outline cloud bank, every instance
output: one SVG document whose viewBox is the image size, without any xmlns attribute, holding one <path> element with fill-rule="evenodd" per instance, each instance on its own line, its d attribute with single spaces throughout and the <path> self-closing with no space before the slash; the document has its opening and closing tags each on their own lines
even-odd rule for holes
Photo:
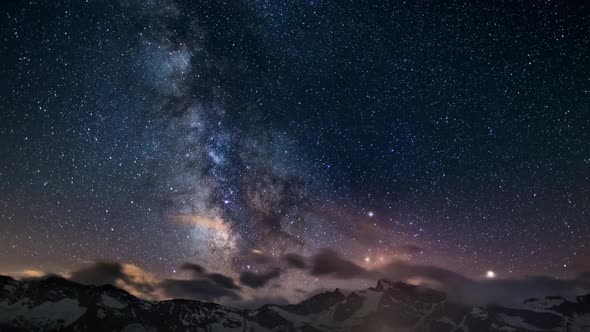
<svg viewBox="0 0 590 332">
<path fill-rule="evenodd" d="M 474 279 L 453 271 L 435 266 L 415 264 L 404 261 L 394 261 L 376 268 L 368 269 L 342 257 L 337 252 L 330 250 L 323 250 L 309 257 L 293 253 L 287 254 L 277 259 L 257 257 L 267 264 L 265 272 L 242 271 L 236 277 L 208 271 L 199 264 L 185 263 L 180 267 L 189 273 L 189 277 L 184 279 L 165 278 L 159 279 L 135 265 L 101 261 L 92 263 L 70 273 L 70 280 L 84 284 L 98 285 L 111 284 L 121 288 L 136 296 L 148 299 L 159 299 L 180 298 L 227 303 L 237 306 L 274 301 L 281 303 L 287 302 L 282 293 L 270 298 L 257 298 L 252 292 L 269 286 L 273 280 L 280 284 L 281 277 L 297 270 L 311 277 L 328 280 L 351 280 L 351 286 L 355 281 L 387 279 L 393 281 L 418 280 L 423 285 L 445 291 L 451 300 L 470 305 L 504 305 L 517 306 L 527 299 L 549 296 L 560 296 L 568 298 L 590 293 L 590 273 L 581 273 L 575 278 L 561 279 L 539 276 L 509 279 Z M 37 272 L 34 277 L 40 277 Z"/>
<path fill-rule="evenodd" d="M 484 280 L 474 279 L 453 271 L 439 267 L 427 265 L 414 264 L 398 260 L 374 269 L 367 269 L 349 260 L 343 258 L 333 251 L 324 250 L 310 257 L 305 257 L 291 254 L 289 260 L 298 262 L 297 266 L 313 276 L 320 277 L 329 277 L 337 279 L 360 279 L 371 280 L 386 279 L 394 281 L 420 280 L 422 284 L 445 291 L 452 300 L 470 305 L 519 305 L 526 299 L 550 296 L 561 296 L 569 298 L 584 294 L 590 293 L 590 278 L 587 272 L 580 273 L 577 277 L 569 279 L 559 279 L 542 276 L 534 276 L 510 279 L 488 279 Z"/>
</svg>

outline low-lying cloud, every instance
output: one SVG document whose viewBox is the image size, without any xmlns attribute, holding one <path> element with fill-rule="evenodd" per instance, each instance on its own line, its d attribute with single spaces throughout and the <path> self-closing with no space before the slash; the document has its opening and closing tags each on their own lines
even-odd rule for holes
<svg viewBox="0 0 590 332">
<path fill-rule="evenodd" d="M 192 273 L 189 279 L 158 279 L 134 265 L 111 262 L 94 262 L 71 273 L 70 280 L 84 284 L 97 285 L 113 284 L 139 297 L 151 299 L 180 298 L 213 301 L 225 298 L 233 300 L 241 300 L 240 288 L 233 278 L 219 273 L 208 273 L 204 267 L 197 264 L 186 263 L 181 266 L 182 269 Z"/>
<path fill-rule="evenodd" d="M 363 277 L 367 275 L 367 271 L 355 263 L 341 258 L 336 252 L 329 250 L 323 250 L 310 258 L 310 266 L 309 273 L 314 276 L 323 276 L 341 279 L 349 279 Z"/>
<path fill-rule="evenodd" d="M 284 262 L 286 263 L 288 267 L 298 269 L 305 269 L 307 266 L 306 258 L 304 256 L 293 253 L 290 253 L 286 254 L 282 257 Z"/>
<path fill-rule="evenodd" d="M 184 263 L 180 268 L 190 273 L 187 279 L 159 279 L 134 265 L 111 262 L 94 262 L 70 273 L 70 280 L 84 284 L 100 285 L 111 284 L 123 289 L 136 296 L 148 299 L 180 298 L 231 303 L 235 306 L 239 303 L 260 303 L 260 299 L 253 301 L 257 293 L 247 292 L 248 289 L 257 291 L 268 286 L 275 279 L 278 283 L 294 269 L 311 277 L 325 279 L 324 281 L 350 279 L 352 284 L 356 280 L 370 280 L 387 279 L 393 281 L 418 281 L 423 285 L 445 291 L 451 300 L 471 305 L 520 305 L 525 299 L 549 296 L 562 296 L 567 298 L 590 293 L 590 273 L 581 271 L 577 278 L 561 279 L 539 276 L 505 279 L 474 279 L 453 271 L 436 266 L 415 264 L 400 260 L 368 269 L 344 258 L 332 250 L 322 250 L 314 255 L 308 257 L 293 253 L 286 254 L 277 259 L 267 261 L 265 272 L 243 271 L 236 277 L 208 271 L 200 265 L 192 263 Z M 285 302 L 284 294 L 277 294 L 276 299 Z M 40 274 L 36 270 L 35 277 Z"/>
<path fill-rule="evenodd" d="M 420 280 L 424 285 L 444 290 L 452 300 L 471 305 L 488 305 L 492 304 L 507 305 L 517 305 L 530 298 L 538 298 L 548 296 L 561 296 L 569 298 L 590 292 L 590 277 L 588 273 L 580 273 L 578 277 L 570 279 L 559 279 L 541 276 L 536 276 L 514 279 L 495 279 L 483 280 L 473 279 L 456 272 L 444 268 L 428 265 L 414 264 L 400 260 L 372 269 L 367 269 L 349 260 L 343 258 L 334 251 L 324 250 L 310 257 L 291 254 L 285 260 L 291 262 L 295 260 L 296 264 L 288 264 L 292 267 L 305 270 L 310 276 L 340 279 L 360 279 L 371 280 L 386 279 L 394 281 Z M 412 248 L 414 252 L 420 248 Z"/>
<path fill-rule="evenodd" d="M 281 273 L 280 269 L 277 268 L 265 273 L 256 273 L 248 271 L 242 272 L 239 279 L 242 284 L 252 288 L 260 288 L 265 286 L 271 280 L 279 277 Z"/>
<path fill-rule="evenodd" d="M 157 278 L 136 266 L 131 264 L 126 264 L 111 262 L 97 261 L 72 272 L 70 276 L 70 280 L 83 284 L 98 285 L 103 285 L 110 284 L 119 287 L 136 296 L 151 299 L 158 298 L 158 282 Z"/>
</svg>

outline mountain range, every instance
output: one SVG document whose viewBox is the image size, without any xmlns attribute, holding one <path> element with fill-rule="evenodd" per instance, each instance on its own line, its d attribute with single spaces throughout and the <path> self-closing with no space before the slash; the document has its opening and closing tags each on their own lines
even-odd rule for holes
<svg viewBox="0 0 590 332">
<path fill-rule="evenodd" d="M 553 296 L 527 300 L 517 307 L 489 306 L 471 306 L 450 301 L 444 292 L 424 287 L 379 279 L 375 287 L 356 291 L 345 291 L 337 289 L 315 295 L 297 304 L 283 305 L 266 304 L 254 310 L 238 309 L 217 304 L 191 300 L 177 299 L 161 301 L 150 301 L 138 298 L 112 285 L 95 286 L 79 284 L 61 277 L 53 276 L 37 279 L 17 280 L 7 276 L 0 276 L 0 331 L 245 331 L 249 332 L 270 331 L 301 331 L 305 332 L 334 331 L 381 331 L 422 331 L 426 332 L 459 331 L 560 331 L 575 332 L 590 331 L 590 294 L 571 300 Z"/>
</svg>

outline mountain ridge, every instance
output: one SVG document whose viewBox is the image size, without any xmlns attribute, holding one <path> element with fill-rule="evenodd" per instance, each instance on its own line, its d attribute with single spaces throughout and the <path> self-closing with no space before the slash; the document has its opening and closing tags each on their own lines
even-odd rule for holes
<svg viewBox="0 0 590 332">
<path fill-rule="evenodd" d="M 524 301 L 522 309 L 497 306 L 474 307 L 450 301 L 443 292 L 429 288 L 380 279 L 375 287 L 350 292 L 346 295 L 340 290 L 322 292 L 296 304 L 282 305 L 266 304 L 254 310 L 234 308 L 210 302 L 182 299 L 158 301 L 144 300 L 112 285 L 93 286 L 80 284 L 58 276 L 50 276 L 38 279 L 20 280 L 0 275 L 0 331 L 257 331 L 423 331 L 427 332 L 462 331 L 590 331 L 590 295 L 580 296 L 574 301 L 554 296 Z"/>
</svg>

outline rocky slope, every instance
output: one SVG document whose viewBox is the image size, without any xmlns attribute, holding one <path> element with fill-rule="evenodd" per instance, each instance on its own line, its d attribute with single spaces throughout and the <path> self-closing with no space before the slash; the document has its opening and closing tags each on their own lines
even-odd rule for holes
<svg viewBox="0 0 590 332">
<path fill-rule="evenodd" d="M 318 294 L 298 304 L 281 306 L 267 305 L 255 310 L 240 310 L 215 304 L 188 300 L 148 301 L 137 298 L 113 286 L 85 286 L 57 277 L 26 281 L 19 281 L 0 275 L 0 331 L 348 331 L 556 331 L 590 331 L 590 295 L 580 297 L 574 302 L 557 297 L 527 300 L 520 309 L 493 306 L 483 307 L 470 307 L 450 302 L 443 293 L 431 289 L 380 280 L 375 288 L 345 293 L 339 290 Z"/>
</svg>

